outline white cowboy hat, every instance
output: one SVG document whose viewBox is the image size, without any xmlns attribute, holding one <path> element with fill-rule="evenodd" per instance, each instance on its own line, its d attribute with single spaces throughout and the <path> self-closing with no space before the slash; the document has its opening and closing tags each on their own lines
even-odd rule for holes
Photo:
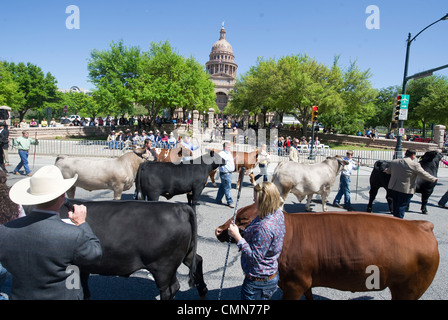
<svg viewBox="0 0 448 320">
<path fill-rule="evenodd" d="M 55 199 L 66 192 L 69 188 L 73 186 L 78 177 L 77 173 L 73 178 L 65 179 L 64 178 L 59 168 L 53 165 L 41 167 L 31 178 L 29 178 L 19 181 L 12 186 L 9 193 L 10 199 L 17 204 L 26 205 L 33 205 L 45 203 Z"/>
</svg>

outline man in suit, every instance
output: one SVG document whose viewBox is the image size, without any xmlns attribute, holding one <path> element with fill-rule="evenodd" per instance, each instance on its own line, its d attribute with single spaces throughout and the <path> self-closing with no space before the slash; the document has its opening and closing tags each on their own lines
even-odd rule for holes
<svg viewBox="0 0 448 320">
<path fill-rule="evenodd" d="M 388 190 L 389 188 L 393 199 L 393 216 L 404 219 L 405 212 L 415 191 L 416 185 L 416 180 L 417 176 L 421 176 L 424 179 L 433 182 L 435 182 L 439 179 L 431 175 L 423 169 L 419 163 L 414 161 L 416 157 L 416 151 L 412 150 L 407 150 L 403 159 L 396 159 L 391 162 L 389 168 L 383 171 L 392 175 L 388 185 Z"/>
<path fill-rule="evenodd" d="M 77 175 L 70 179 L 64 179 L 60 170 L 55 165 L 41 167 L 32 177 L 17 182 L 11 189 L 9 194 L 12 201 L 18 204 L 37 206 L 29 215 L 12 221 L 0 227 L 0 260 L 3 265 L 12 275 L 12 286 L 11 299 L 37 299 L 41 300 L 72 299 L 83 299 L 83 293 L 78 273 L 79 267 L 97 262 L 102 257 L 102 251 L 99 240 L 93 233 L 86 220 L 86 207 L 82 205 L 74 205 L 73 211 L 69 210 L 69 217 L 72 224 L 64 223 L 59 216 L 59 210 L 65 202 L 65 193 L 76 181 Z"/>
</svg>

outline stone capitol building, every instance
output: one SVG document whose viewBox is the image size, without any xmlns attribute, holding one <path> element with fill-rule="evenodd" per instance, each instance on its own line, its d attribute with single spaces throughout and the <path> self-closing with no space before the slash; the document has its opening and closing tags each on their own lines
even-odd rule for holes
<svg viewBox="0 0 448 320">
<path fill-rule="evenodd" d="M 223 24 L 220 33 L 220 37 L 218 41 L 213 44 L 211 52 L 209 56 L 209 60 L 206 64 L 206 68 L 210 75 L 211 79 L 215 85 L 216 99 L 216 103 L 220 110 L 222 112 L 227 105 L 230 91 L 234 89 L 237 77 L 237 70 L 238 66 L 234 61 L 234 56 L 232 47 L 226 39 L 226 31 Z"/>
</svg>

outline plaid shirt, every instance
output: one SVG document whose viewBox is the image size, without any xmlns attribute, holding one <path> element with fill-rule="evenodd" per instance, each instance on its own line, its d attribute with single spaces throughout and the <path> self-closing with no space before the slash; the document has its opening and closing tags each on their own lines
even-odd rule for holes
<svg viewBox="0 0 448 320">
<path fill-rule="evenodd" d="M 248 225 L 245 231 L 244 238 L 240 240 L 237 244 L 242 253 L 241 260 L 242 269 L 245 274 L 253 277 L 264 278 L 271 276 L 278 271 L 278 264 L 277 260 L 281 253 L 285 231 L 284 216 L 282 210 L 278 209 L 261 220 L 258 216 Z"/>
</svg>

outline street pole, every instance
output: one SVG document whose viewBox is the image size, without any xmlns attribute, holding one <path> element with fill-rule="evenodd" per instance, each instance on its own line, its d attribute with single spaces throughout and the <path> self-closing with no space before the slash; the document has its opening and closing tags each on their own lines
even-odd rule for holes
<svg viewBox="0 0 448 320">
<path fill-rule="evenodd" d="M 423 29 L 415 36 L 411 40 L 411 33 L 408 34 L 405 62 L 403 81 L 401 94 L 406 94 L 407 81 L 409 79 L 407 75 L 408 73 L 409 55 L 411 43 L 423 32 L 430 27 L 435 24 L 439 22 L 444 20 L 448 20 L 448 13 L 445 16 L 434 22 L 429 25 Z M 399 133 L 397 137 L 397 141 L 395 150 L 394 159 L 401 158 L 403 157 L 402 150 L 402 135 Z M 404 121 L 399 119 L 399 131 L 404 128 Z"/>
<path fill-rule="evenodd" d="M 408 70 L 409 58 L 409 54 L 411 42 L 411 33 L 408 34 L 406 53 L 405 62 L 403 81 L 402 86 L 402 94 L 406 94 L 407 78 Z M 397 137 L 397 141 L 394 155 L 394 159 L 399 159 L 403 157 L 402 150 L 402 135 L 398 134 Z M 399 130 L 404 127 L 404 122 L 403 120 L 399 120 Z"/>
<path fill-rule="evenodd" d="M 309 158 L 310 160 L 314 160 L 315 158 L 313 152 L 314 141 L 315 121 L 313 121 L 312 124 L 312 135 L 311 146 Z"/>
</svg>

